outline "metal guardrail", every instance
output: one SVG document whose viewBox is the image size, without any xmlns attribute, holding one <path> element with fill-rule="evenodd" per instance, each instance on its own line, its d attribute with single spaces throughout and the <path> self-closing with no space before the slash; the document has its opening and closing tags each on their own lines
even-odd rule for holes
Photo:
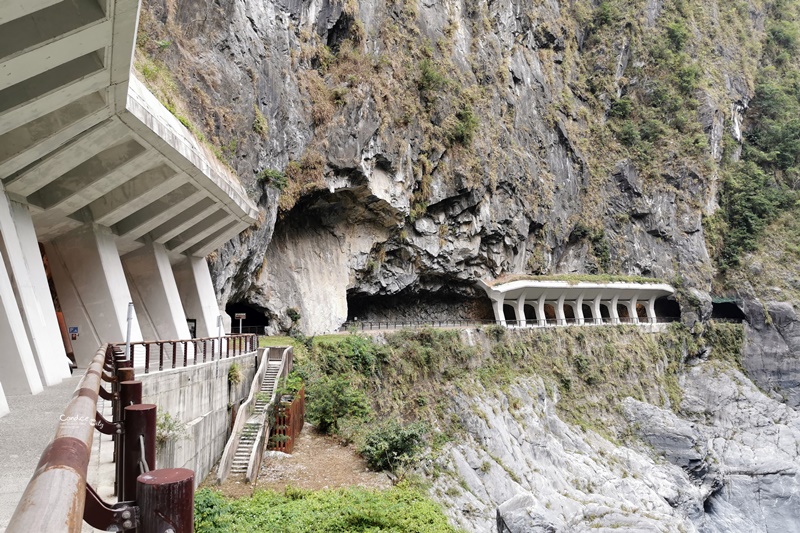
<svg viewBox="0 0 800 533">
<path fill-rule="evenodd" d="M 156 405 L 142 403 L 142 382 L 134 380 L 136 370 L 149 372 L 156 356 L 159 371 L 170 364 L 174 368 L 250 353 L 257 349 L 257 335 L 246 334 L 215 338 L 131 343 L 130 359 L 125 357 L 124 343 L 105 344 L 99 348 L 59 420 L 54 440 L 46 447 L 7 528 L 7 533 L 54 532 L 79 533 L 84 522 L 97 529 L 105 531 L 168 531 L 161 526 L 168 523 L 173 531 L 191 531 L 193 526 L 194 471 L 182 468 L 156 469 Z M 114 437 L 115 489 L 119 503 L 104 502 L 86 481 L 95 430 Z M 107 420 L 97 411 L 99 398 L 112 402 L 112 421 Z M 102 385 L 110 383 L 110 391 Z M 143 362 L 143 369 L 134 364 Z"/>
<path fill-rule="evenodd" d="M 28 484 L 7 528 L 8 533 L 28 533 L 36 531 L 79 533 L 84 521 L 94 528 L 105 531 L 124 531 L 139 528 L 142 532 L 165 531 L 161 526 L 166 523 L 178 531 L 191 531 L 193 523 L 194 472 L 187 469 L 156 469 L 155 459 L 156 439 L 156 405 L 141 403 L 142 382 L 134 380 L 132 363 L 117 346 L 106 344 L 99 349 L 61 416 L 54 439 L 43 452 L 34 475 Z M 104 502 L 87 482 L 87 473 L 95 430 L 114 437 L 115 487 L 119 503 Z M 109 422 L 96 410 L 99 397 L 112 402 L 113 419 Z M 110 392 L 101 385 L 104 381 L 111 384 Z"/>
<path fill-rule="evenodd" d="M 230 335 L 219 337 L 158 341 L 142 341 L 130 343 L 130 347 L 134 368 L 144 368 L 145 375 L 156 367 L 159 371 L 171 368 L 178 368 L 211 361 L 233 357 L 247 353 L 256 352 L 258 345 L 258 337 L 253 333 Z M 117 348 L 124 348 L 125 343 L 116 343 Z"/>
<path fill-rule="evenodd" d="M 504 324 L 495 320 L 454 319 L 418 321 L 367 321 L 347 322 L 341 326 L 340 331 L 358 330 L 362 331 L 392 329 L 416 329 L 428 327 L 438 328 L 457 327 L 479 327 L 495 325 L 517 328 L 527 328 L 569 326 L 620 325 L 626 324 L 633 325 L 647 325 L 680 322 L 680 317 L 658 317 L 654 319 L 641 318 L 637 320 L 626 317 L 622 317 L 615 319 L 608 317 L 597 319 L 587 318 L 582 320 L 573 318 L 561 319 L 546 319 L 506 320 Z"/>
</svg>

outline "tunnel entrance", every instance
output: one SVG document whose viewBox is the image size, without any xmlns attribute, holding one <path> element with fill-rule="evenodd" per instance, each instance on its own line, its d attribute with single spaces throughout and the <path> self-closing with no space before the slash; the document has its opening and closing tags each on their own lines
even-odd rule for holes
<svg viewBox="0 0 800 533">
<path fill-rule="evenodd" d="M 508 304 L 504 304 L 503 309 L 504 317 L 506 321 L 512 323 L 516 322 L 516 315 L 513 306 Z"/>
<path fill-rule="evenodd" d="M 739 307 L 734 299 L 722 298 L 714 298 L 712 301 L 712 319 L 730 320 L 737 321 L 742 321 L 746 318 L 744 313 Z"/>
<path fill-rule="evenodd" d="M 469 321 L 494 322 L 495 318 L 490 301 L 486 298 L 476 298 L 450 293 L 433 293 L 427 292 L 415 293 L 404 291 L 394 295 L 362 295 L 348 294 L 348 322 L 394 322 L 415 323 L 462 320 Z M 509 320 L 517 320 L 513 307 L 510 315 L 506 315 Z M 509 311 L 504 309 L 504 315 Z"/>
<path fill-rule="evenodd" d="M 663 297 L 656 300 L 654 305 L 656 317 L 660 319 L 680 319 L 681 315 L 680 306 L 676 300 L 670 297 Z"/>
<path fill-rule="evenodd" d="M 269 324 L 269 318 L 258 308 L 243 302 L 233 302 L 227 304 L 225 308 L 226 312 L 232 318 L 231 329 L 231 334 L 244 333 L 255 333 L 261 335 L 265 335 L 265 329 Z M 244 314 L 245 318 L 241 322 L 241 331 L 240 328 L 240 321 L 236 318 L 236 314 Z"/>
</svg>

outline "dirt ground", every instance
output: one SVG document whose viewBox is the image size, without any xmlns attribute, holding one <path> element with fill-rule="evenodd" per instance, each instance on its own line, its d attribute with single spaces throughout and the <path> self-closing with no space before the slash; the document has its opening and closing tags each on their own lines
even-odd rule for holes
<svg viewBox="0 0 800 533">
<path fill-rule="evenodd" d="M 365 463 L 352 446 L 342 446 L 337 439 L 317 433 L 311 425 L 306 423 L 291 455 L 274 452 L 267 452 L 262 463 L 257 483 L 253 485 L 244 483 L 242 476 L 231 476 L 221 487 L 215 487 L 223 492 L 226 496 L 239 498 L 251 495 L 255 488 L 282 491 L 287 485 L 308 490 L 315 490 L 353 486 L 382 489 L 391 487 L 391 482 L 385 473 L 370 471 Z M 212 486 L 208 483 L 214 476 L 210 475 L 202 486 Z"/>
</svg>

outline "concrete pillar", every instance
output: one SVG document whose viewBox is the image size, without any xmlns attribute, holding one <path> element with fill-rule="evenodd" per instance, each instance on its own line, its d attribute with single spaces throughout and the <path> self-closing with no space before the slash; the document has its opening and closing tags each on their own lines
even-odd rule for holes
<svg viewBox="0 0 800 533">
<path fill-rule="evenodd" d="M 566 325 L 566 320 L 565 316 L 564 307 L 565 294 L 562 294 L 556 302 L 555 310 L 556 312 L 557 325 Z"/>
<path fill-rule="evenodd" d="M 122 342 L 126 339 L 128 305 L 132 300 L 113 235 L 109 229 L 94 225 L 86 225 L 52 241 L 45 246 L 58 296 L 67 326 L 79 328 L 79 337 L 72 342 L 78 366 L 87 366 L 99 346 L 106 342 Z M 134 316 L 131 333 L 132 341 L 141 341 L 142 337 L 137 318 Z"/>
<path fill-rule="evenodd" d="M 0 259 L 0 344 L 2 348 L 0 352 L 0 383 L 7 392 L 18 394 L 35 394 L 42 391 L 43 387 L 21 315 L 17 304 L 17 300 L 3 260 Z"/>
<path fill-rule="evenodd" d="M 6 194 L 0 193 L 0 246 L 8 275 L 13 287 L 24 326 L 24 331 L 28 338 L 42 383 L 47 386 L 57 384 L 70 375 L 69 364 L 61 336 L 56 314 L 31 216 L 27 206 L 9 199 Z"/>
<path fill-rule="evenodd" d="M 648 321 L 649 323 L 654 324 L 658 321 L 657 320 L 655 309 L 655 305 L 656 297 L 654 296 L 647 301 L 646 310 Z"/>
<path fill-rule="evenodd" d="M 582 307 L 584 298 L 584 294 L 582 293 L 577 297 L 575 304 L 575 313 L 576 323 L 579 325 L 584 325 L 585 318 L 584 316 Z"/>
<path fill-rule="evenodd" d="M 135 294 L 134 301 L 139 316 L 146 316 L 151 324 L 155 334 L 155 338 L 145 340 L 174 340 L 190 338 L 189 329 L 171 264 L 164 245 L 159 243 L 150 243 L 122 257 L 122 263 L 130 283 L 131 294 Z"/>
<path fill-rule="evenodd" d="M 628 309 L 628 313 L 630 320 L 632 324 L 637 324 L 639 323 L 637 310 L 636 307 L 638 299 L 638 293 L 636 293 L 625 304 Z"/>
<path fill-rule="evenodd" d="M 525 294 L 523 294 L 516 300 L 516 311 L 517 325 L 520 327 L 526 327 L 526 321 L 524 309 L 525 303 Z"/>
<path fill-rule="evenodd" d="M 601 297 L 599 294 L 592 302 L 592 308 L 593 320 L 595 324 L 603 324 L 602 318 L 601 307 Z"/>
<path fill-rule="evenodd" d="M 539 326 L 543 327 L 547 325 L 545 313 L 546 293 L 543 293 L 537 301 L 537 317 Z"/>
<path fill-rule="evenodd" d="M 505 318 L 503 310 L 503 304 L 504 304 L 503 300 L 493 300 L 492 303 L 493 310 L 495 315 L 495 319 L 498 324 L 505 326 L 506 324 Z"/>
<path fill-rule="evenodd" d="M 0 383 L 0 418 L 9 413 L 10 411 L 5 395 L 3 390 L 2 383 Z"/>
<path fill-rule="evenodd" d="M 173 267 L 173 271 L 184 310 L 187 318 L 197 320 L 197 337 L 215 337 L 217 333 L 217 322 L 220 312 L 207 262 L 205 258 L 190 256 Z"/>
<path fill-rule="evenodd" d="M 619 296 L 615 295 L 610 302 L 609 307 L 609 311 L 611 318 L 612 324 L 619 324 L 620 322 L 617 307 Z"/>
</svg>

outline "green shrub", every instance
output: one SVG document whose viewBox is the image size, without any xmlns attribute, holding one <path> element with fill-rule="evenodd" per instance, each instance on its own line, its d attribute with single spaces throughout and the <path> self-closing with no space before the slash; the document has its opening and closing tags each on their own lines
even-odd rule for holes
<svg viewBox="0 0 800 533">
<path fill-rule="evenodd" d="M 168 442 L 185 436 L 187 425 L 179 420 L 177 417 L 173 417 L 168 411 L 159 410 L 157 413 L 156 428 L 156 442 L 158 446 L 163 446 Z"/>
<path fill-rule="evenodd" d="M 676 22 L 670 23 L 667 27 L 667 37 L 674 51 L 679 51 L 683 49 L 689 37 L 689 31 L 681 20 Z"/>
<path fill-rule="evenodd" d="M 229 367 L 228 374 L 228 380 L 230 384 L 237 385 L 241 382 L 243 378 L 243 374 L 239 365 L 235 362 Z"/>
<path fill-rule="evenodd" d="M 414 462 L 422 445 L 422 440 L 427 431 L 425 424 L 418 422 L 404 425 L 394 420 L 390 420 L 373 427 L 365 436 L 364 441 L 359 450 L 371 468 L 378 470 L 389 470 L 393 471 L 402 466 Z"/>
<path fill-rule="evenodd" d="M 469 105 L 465 105 L 456 115 L 456 121 L 449 135 L 452 142 L 467 146 L 471 145 L 479 124 L 478 120 L 472 109 Z"/>
<path fill-rule="evenodd" d="M 231 507 L 228 501 L 219 493 L 208 488 L 204 488 L 195 492 L 194 507 L 194 528 L 197 533 L 228 533 L 232 524 Z"/>
<path fill-rule="evenodd" d="M 433 62 L 426 58 L 421 61 L 419 65 L 419 76 L 417 81 L 419 90 L 424 93 L 430 93 L 444 89 L 448 83 L 447 79 Z"/>
<path fill-rule="evenodd" d="M 626 120 L 622 125 L 617 133 L 618 140 L 624 145 L 630 147 L 634 146 L 642 140 L 638 129 L 632 121 Z"/>
<path fill-rule="evenodd" d="M 633 109 L 633 100 L 629 97 L 625 96 L 614 101 L 611 106 L 609 112 L 609 116 L 614 118 L 625 119 L 629 118 Z"/>
<path fill-rule="evenodd" d="M 337 342 L 320 342 L 316 349 L 320 366 L 325 373 L 330 375 L 354 370 L 366 376 L 379 374 L 380 366 L 388 360 L 389 354 L 386 346 L 376 343 L 369 337 L 356 334 L 352 334 Z"/>
<path fill-rule="evenodd" d="M 365 417 L 369 412 L 370 408 L 365 394 L 360 390 L 352 386 L 347 376 L 338 375 L 336 376 L 324 376 L 319 379 L 308 384 L 306 394 L 307 407 L 306 416 L 320 431 L 327 433 L 337 429 L 339 419 L 346 417 Z"/>
<path fill-rule="evenodd" d="M 273 169 L 263 169 L 257 176 L 257 180 L 265 182 L 281 191 L 285 189 L 288 184 L 288 177 L 283 173 Z"/>
</svg>

